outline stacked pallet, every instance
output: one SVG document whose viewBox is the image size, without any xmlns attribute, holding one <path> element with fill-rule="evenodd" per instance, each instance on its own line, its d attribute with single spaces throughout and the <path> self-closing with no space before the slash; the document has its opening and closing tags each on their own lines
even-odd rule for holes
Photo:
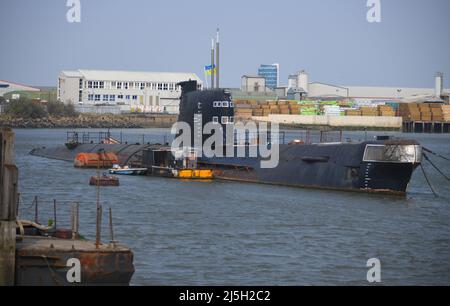
<svg viewBox="0 0 450 306">
<path fill-rule="evenodd" d="M 252 116 L 252 103 L 251 101 L 243 100 L 234 100 L 235 106 L 234 112 L 235 116 L 235 120 L 250 120 Z"/>
<path fill-rule="evenodd" d="M 348 116 L 360 116 L 362 115 L 361 110 L 353 109 L 349 109 L 345 110 L 345 115 Z"/>
<path fill-rule="evenodd" d="M 360 108 L 362 117 L 363 116 L 378 116 L 378 109 L 375 107 L 364 106 Z"/>
<path fill-rule="evenodd" d="M 426 103 L 422 103 L 418 104 L 421 115 L 421 121 L 431 121 L 432 119 L 432 115 L 430 107 L 430 104 Z"/>
<path fill-rule="evenodd" d="M 294 100 L 295 104 L 291 103 L 289 104 L 290 114 L 293 115 L 297 115 L 301 114 L 301 105 L 297 104 Z"/>
<path fill-rule="evenodd" d="M 431 120 L 434 121 L 440 122 L 444 121 L 443 112 L 443 110 L 440 103 L 432 103 L 428 106 L 430 106 L 431 116 L 432 117 Z"/>
<path fill-rule="evenodd" d="M 450 122 L 450 105 L 442 105 L 442 106 L 443 120 L 444 121 Z"/>
<path fill-rule="evenodd" d="M 379 104 L 378 109 L 379 116 L 394 117 L 395 117 L 396 114 L 394 109 L 393 108 L 393 107 L 386 105 L 380 105 Z"/>
<path fill-rule="evenodd" d="M 329 116 L 340 116 L 341 114 L 341 110 L 339 106 L 337 105 L 324 105 L 323 107 L 323 111 L 324 115 Z"/>
<path fill-rule="evenodd" d="M 398 114 L 406 121 L 420 121 L 421 119 L 421 115 L 419 107 L 417 103 L 400 103 L 399 106 Z"/>
</svg>

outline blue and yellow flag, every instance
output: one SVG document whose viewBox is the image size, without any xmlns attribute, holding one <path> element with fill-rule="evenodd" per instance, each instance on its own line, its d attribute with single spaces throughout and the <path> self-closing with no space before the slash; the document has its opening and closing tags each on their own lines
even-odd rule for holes
<svg viewBox="0 0 450 306">
<path fill-rule="evenodd" d="M 210 75 L 216 72 L 216 68 L 215 65 L 208 65 L 204 67 L 205 73 L 206 75 Z"/>
</svg>

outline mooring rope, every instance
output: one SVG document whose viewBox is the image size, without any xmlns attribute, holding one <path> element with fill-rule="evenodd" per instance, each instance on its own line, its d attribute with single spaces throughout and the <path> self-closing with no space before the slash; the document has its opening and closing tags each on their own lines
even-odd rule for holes
<svg viewBox="0 0 450 306">
<path fill-rule="evenodd" d="M 450 161 L 450 159 L 446 157 L 434 152 L 431 150 L 427 148 L 423 147 L 423 149 L 424 151 L 432 154 L 445 160 Z"/>
<path fill-rule="evenodd" d="M 422 164 L 420 164 L 420 167 L 428 184 L 428 185 L 430 188 L 435 197 L 439 197 L 438 196 L 433 187 L 431 184 L 431 183 L 424 169 Z"/>
<path fill-rule="evenodd" d="M 437 171 L 448 181 L 450 181 L 450 178 L 444 173 L 430 160 L 428 156 L 425 153 L 423 154 L 426 160 L 431 164 L 433 168 Z"/>
</svg>

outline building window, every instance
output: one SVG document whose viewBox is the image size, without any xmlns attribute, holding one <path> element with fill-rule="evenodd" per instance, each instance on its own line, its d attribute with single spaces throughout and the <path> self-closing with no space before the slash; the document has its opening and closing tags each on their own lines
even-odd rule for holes
<svg viewBox="0 0 450 306">
<path fill-rule="evenodd" d="M 135 100 L 137 100 L 138 96 L 137 95 L 133 95 L 132 99 Z"/>
<path fill-rule="evenodd" d="M 122 95 L 118 95 L 117 99 L 118 98 L 119 99 L 123 99 L 125 97 Z"/>
<path fill-rule="evenodd" d="M 79 102 L 82 102 L 82 92 L 84 91 L 80 90 L 79 91 Z"/>
<path fill-rule="evenodd" d="M 83 89 L 83 80 L 81 79 L 79 79 L 79 89 Z"/>
<path fill-rule="evenodd" d="M 214 101 L 213 103 L 213 107 L 220 107 L 220 105 L 221 103 L 217 101 Z"/>
<path fill-rule="evenodd" d="M 217 116 L 213 116 L 215 117 L 212 117 L 212 122 L 216 124 L 219 123 L 219 118 Z"/>
<path fill-rule="evenodd" d="M 117 87 L 115 88 L 119 89 L 122 89 L 122 82 L 117 82 Z"/>
<path fill-rule="evenodd" d="M 230 107 L 233 108 L 234 108 L 234 102 L 230 102 Z"/>
<path fill-rule="evenodd" d="M 167 91 L 168 89 L 168 83 L 164 83 L 163 86 L 163 90 Z"/>
<path fill-rule="evenodd" d="M 99 82 L 98 81 L 94 81 L 93 83 L 93 87 L 94 89 L 98 89 L 99 87 Z"/>
<path fill-rule="evenodd" d="M 134 88 L 137 89 L 139 88 L 139 83 L 137 82 L 134 83 Z"/>
<path fill-rule="evenodd" d="M 103 89 L 104 87 L 105 89 L 105 82 L 101 81 L 100 83 L 99 81 L 99 88 Z"/>
<path fill-rule="evenodd" d="M 229 123 L 234 123 L 234 118 L 235 117 L 231 116 L 229 118 Z"/>
<path fill-rule="evenodd" d="M 222 116 L 221 119 L 221 123 L 224 124 L 228 124 L 229 120 L 230 119 L 226 116 Z"/>
<path fill-rule="evenodd" d="M 111 88 L 116 88 L 117 86 L 117 82 L 111 82 Z"/>
<path fill-rule="evenodd" d="M 101 101 L 101 95 L 100 94 L 96 94 L 94 97 L 94 100 L 97 101 Z"/>
<path fill-rule="evenodd" d="M 103 95 L 103 101 L 108 101 L 109 99 L 109 95 Z"/>
<path fill-rule="evenodd" d="M 109 98 L 110 103 L 111 102 L 115 102 L 115 95 L 110 95 Z"/>
<path fill-rule="evenodd" d="M 146 83 L 146 88 L 152 89 L 151 88 L 151 83 Z"/>
<path fill-rule="evenodd" d="M 128 82 L 125 82 L 123 83 L 124 89 L 129 89 L 129 83 Z"/>
<path fill-rule="evenodd" d="M 130 95 L 126 95 L 126 100 L 130 100 Z"/>
<path fill-rule="evenodd" d="M 222 101 L 221 104 L 221 106 L 226 108 L 229 107 L 229 102 L 227 101 Z"/>
<path fill-rule="evenodd" d="M 162 83 L 158 83 L 158 90 L 162 90 L 163 88 L 163 84 Z"/>
<path fill-rule="evenodd" d="M 93 82 L 92 81 L 88 81 L 88 88 L 93 88 Z"/>
<path fill-rule="evenodd" d="M 145 89 L 145 83 L 140 83 L 140 89 L 143 90 Z"/>
</svg>

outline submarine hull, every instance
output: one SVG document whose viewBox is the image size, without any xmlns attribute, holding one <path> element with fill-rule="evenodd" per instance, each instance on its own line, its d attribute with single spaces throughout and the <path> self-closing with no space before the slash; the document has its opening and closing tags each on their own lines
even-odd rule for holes
<svg viewBox="0 0 450 306">
<path fill-rule="evenodd" d="M 280 145 L 279 162 L 276 168 L 261 168 L 261 158 L 242 157 L 238 158 L 201 158 L 199 164 L 205 167 L 211 167 L 215 169 L 215 177 L 219 179 L 278 185 L 297 187 L 377 193 L 404 195 L 413 172 L 419 163 L 366 162 L 362 161 L 367 143 L 358 144 L 337 144 L 325 145 L 321 144 L 301 145 Z"/>
</svg>

